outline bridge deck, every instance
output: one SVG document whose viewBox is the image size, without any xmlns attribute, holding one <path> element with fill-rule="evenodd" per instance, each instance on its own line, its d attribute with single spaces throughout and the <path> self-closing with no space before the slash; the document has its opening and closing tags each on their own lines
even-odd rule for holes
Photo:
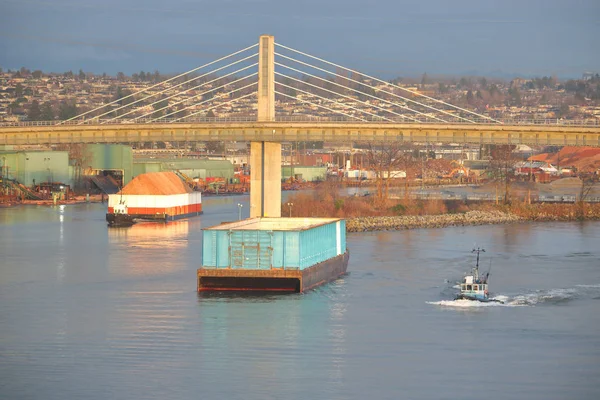
<svg viewBox="0 0 600 400">
<path fill-rule="evenodd" d="M 114 143 L 160 141 L 272 141 L 277 142 L 300 141 L 357 142 L 380 141 L 395 141 L 449 143 L 495 144 L 566 145 L 600 147 L 600 126 L 529 125 L 453 124 L 352 123 L 346 122 L 318 122 L 245 122 L 211 123 L 97 124 L 38 126 L 8 126 L 0 127 L 0 145 L 16 145 L 78 143 Z"/>
</svg>

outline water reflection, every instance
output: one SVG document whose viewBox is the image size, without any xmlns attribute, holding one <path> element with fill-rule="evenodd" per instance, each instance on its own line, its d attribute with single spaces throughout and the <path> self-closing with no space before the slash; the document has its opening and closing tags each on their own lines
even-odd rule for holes
<svg viewBox="0 0 600 400">
<path fill-rule="evenodd" d="M 600 317 L 597 300 L 600 284 L 599 254 L 600 228 L 597 221 L 586 225 L 569 223 L 465 227 L 347 235 L 350 254 L 349 276 L 301 295 L 196 294 L 195 270 L 200 263 L 201 227 L 237 218 L 237 198 L 222 204 L 215 198 L 203 216 L 170 224 L 138 225 L 126 230 L 108 230 L 105 220 L 106 205 L 67 206 L 61 223 L 59 208 L 31 207 L 16 213 L 19 224 L 0 224 L 0 348 L 0 376 L 5 376 L 0 392 L 7 398 L 37 398 L 41 392 L 49 400 L 71 398 L 99 399 L 290 398 L 439 398 L 439 392 L 458 393 L 468 385 L 472 393 L 494 393 L 515 399 L 526 390 L 530 399 L 569 398 L 600 398 L 595 375 L 598 357 Z M 468 311 L 434 304 L 454 297 L 453 283 L 475 262 L 471 250 L 474 242 L 488 250 L 482 262 L 486 270 L 493 255 L 492 290 L 499 295 L 526 299 L 522 307 L 490 306 Z M 528 363 L 506 363 L 520 358 L 526 352 Z M 60 284 L 56 282 L 58 270 L 66 272 Z"/>
<path fill-rule="evenodd" d="M 157 246 L 168 247 L 171 249 L 185 247 L 187 244 L 186 238 L 189 231 L 188 220 L 177 221 L 165 223 L 153 222 L 144 222 L 135 224 L 130 227 L 124 227 L 108 228 L 109 243 L 121 243 L 126 242 L 129 246 L 141 248 L 154 248 Z"/>
<path fill-rule="evenodd" d="M 219 293 L 202 293 L 198 295 L 199 336 L 202 340 L 200 358 L 205 365 L 204 370 L 208 380 L 215 376 L 229 375 L 236 385 L 247 385 L 267 397 L 273 393 L 278 393 L 284 397 L 298 398 L 307 390 L 307 382 L 327 389 L 329 398 L 337 398 L 336 392 L 341 391 L 344 376 L 343 372 L 346 352 L 346 319 L 347 306 L 343 279 L 327 287 L 301 294 Z M 261 382 L 261 387 L 256 389 L 255 382 Z"/>
<path fill-rule="evenodd" d="M 111 274 L 129 276 L 144 276 L 168 273 L 186 268 L 186 264 L 181 262 L 177 256 L 188 248 L 189 220 L 184 220 L 165 223 L 159 223 L 149 222 L 139 223 L 127 228 L 107 228 L 108 242 L 114 248 L 109 255 L 109 267 Z"/>
</svg>

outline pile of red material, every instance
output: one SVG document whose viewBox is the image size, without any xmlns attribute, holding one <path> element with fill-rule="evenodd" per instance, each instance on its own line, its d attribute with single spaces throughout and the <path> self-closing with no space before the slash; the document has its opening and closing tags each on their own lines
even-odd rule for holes
<svg viewBox="0 0 600 400">
<path fill-rule="evenodd" d="M 588 171 L 592 171 L 600 169 L 600 148 L 588 147 L 581 147 L 565 146 L 557 153 L 545 153 L 530 157 L 530 161 L 545 161 L 550 163 L 555 166 L 566 167 L 574 167 L 583 172 Z"/>
<path fill-rule="evenodd" d="M 187 185 L 173 172 L 153 172 L 139 175 L 133 179 L 130 183 L 125 186 L 119 194 L 128 195 L 167 195 L 191 193 L 194 191 Z"/>
</svg>

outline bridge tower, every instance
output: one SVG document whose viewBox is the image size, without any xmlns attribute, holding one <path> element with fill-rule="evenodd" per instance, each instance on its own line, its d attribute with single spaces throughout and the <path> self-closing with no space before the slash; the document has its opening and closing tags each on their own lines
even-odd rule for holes
<svg viewBox="0 0 600 400">
<path fill-rule="evenodd" d="M 281 217 L 281 142 L 252 141 L 250 150 L 251 180 L 250 195 L 250 217 Z M 274 36 L 262 35 L 259 39 L 258 91 L 258 105 L 257 122 L 270 122 L 275 120 L 274 61 Z"/>
</svg>

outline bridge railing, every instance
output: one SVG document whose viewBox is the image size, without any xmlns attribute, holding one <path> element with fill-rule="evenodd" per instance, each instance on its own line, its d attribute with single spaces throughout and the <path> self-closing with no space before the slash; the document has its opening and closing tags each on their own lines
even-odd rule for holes
<svg viewBox="0 0 600 400">
<path fill-rule="evenodd" d="M 257 122 L 254 116 L 244 117 L 207 117 L 189 118 L 184 121 L 174 118 L 125 120 L 105 119 L 93 119 L 66 121 L 34 121 L 0 122 L 0 127 L 22 127 L 76 125 L 121 125 L 150 123 L 155 124 L 179 124 L 202 123 L 210 124 L 245 123 L 252 123 Z M 274 122 L 291 123 L 343 123 L 366 124 L 370 123 L 387 124 L 456 124 L 467 125 L 472 124 L 499 125 L 498 122 L 483 118 L 471 119 L 472 123 L 457 119 L 442 122 L 438 119 L 420 116 L 408 118 L 397 117 L 393 118 L 373 118 L 358 120 L 341 116 L 330 117 L 306 116 L 277 116 Z M 504 119 L 498 120 L 501 124 L 508 125 L 577 126 L 589 126 L 593 127 L 600 126 L 600 118 L 588 119 Z"/>
</svg>

